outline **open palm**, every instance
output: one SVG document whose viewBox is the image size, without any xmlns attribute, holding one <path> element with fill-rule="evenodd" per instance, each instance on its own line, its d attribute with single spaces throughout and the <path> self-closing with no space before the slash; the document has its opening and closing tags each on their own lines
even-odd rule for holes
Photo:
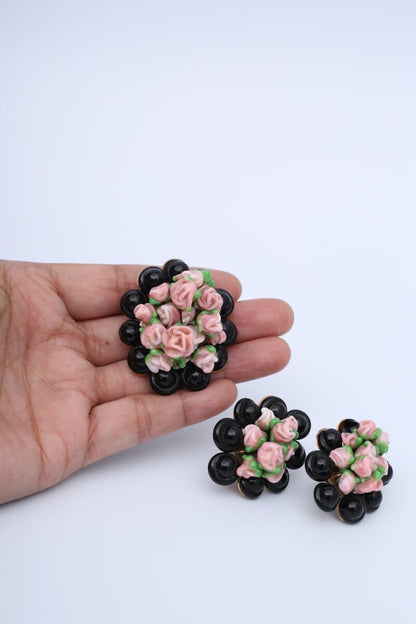
<svg viewBox="0 0 416 624">
<path fill-rule="evenodd" d="M 235 383 L 274 373 L 286 365 L 290 354 L 287 344 L 277 337 L 290 329 L 293 319 L 292 311 L 286 303 L 275 299 L 238 302 L 231 317 L 239 331 L 237 342 L 228 348 L 229 360 L 226 368 L 213 375 L 210 385 L 201 392 L 179 391 L 168 397 L 153 394 L 147 377 L 133 375 L 126 363 L 128 348 L 119 341 L 118 328 L 125 318 L 120 315 L 119 302 L 121 294 L 135 285 L 137 275 L 143 266 L 46 264 L 0 261 L 0 503 L 27 495 L 54 485 L 75 471 L 106 456 L 181 427 L 201 421 L 226 409 L 236 398 Z M 227 289 L 237 300 L 240 294 L 240 285 L 237 279 L 228 273 L 212 271 L 216 286 Z"/>
</svg>

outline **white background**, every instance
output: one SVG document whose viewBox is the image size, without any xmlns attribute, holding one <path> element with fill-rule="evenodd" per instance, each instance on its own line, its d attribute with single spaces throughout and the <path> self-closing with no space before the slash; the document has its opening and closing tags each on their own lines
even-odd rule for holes
<svg viewBox="0 0 416 624">
<path fill-rule="evenodd" d="M 243 284 L 243 298 L 270 296 L 287 299 L 295 309 L 296 323 L 287 337 L 293 356 L 284 372 L 239 386 L 239 395 L 259 400 L 272 393 L 311 415 L 314 431 L 347 417 L 372 419 L 392 435 L 388 458 L 396 471 L 379 511 L 353 527 L 319 511 L 312 501 L 313 483 L 302 470 L 293 472 L 290 487 L 280 497 L 265 493 L 256 501 L 245 500 L 232 488 L 221 488 L 209 480 L 205 466 L 216 450 L 210 435 L 216 418 L 99 462 L 46 492 L 0 508 L 0 598 L 2 623 L 155 622 L 346 622 L 367 616 L 371 622 L 414 622 L 415 494 L 413 486 L 415 425 L 415 217 L 416 4 L 411 1 L 312 2 L 250 1 L 173 2 L 89 1 L 48 2 L 3 0 L 0 4 L 1 258 L 26 260 L 163 264 L 170 257 L 182 257 L 191 264 L 236 272 Z M 316 449 L 313 433 L 304 442 L 307 451 Z"/>
</svg>

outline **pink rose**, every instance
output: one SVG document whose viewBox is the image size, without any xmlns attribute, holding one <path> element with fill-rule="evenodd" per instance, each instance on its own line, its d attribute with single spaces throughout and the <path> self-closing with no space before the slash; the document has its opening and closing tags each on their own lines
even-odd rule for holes
<svg viewBox="0 0 416 624">
<path fill-rule="evenodd" d="M 160 348 L 162 341 L 162 335 L 165 330 L 163 324 L 159 323 L 155 323 L 146 326 L 141 334 L 141 342 L 144 347 L 148 349 L 156 349 Z"/>
<path fill-rule="evenodd" d="M 151 298 L 157 301 L 158 302 L 162 302 L 166 301 L 169 297 L 170 293 L 169 285 L 165 282 L 163 283 L 150 289 L 149 294 L 149 298 Z"/>
<path fill-rule="evenodd" d="M 330 452 L 329 456 L 338 468 L 343 469 L 347 468 L 350 462 L 352 456 L 346 447 L 339 447 L 334 449 Z"/>
<path fill-rule="evenodd" d="M 238 468 L 236 472 L 239 477 L 248 478 L 256 476 L 252 469 L 250 468 L 248 460 L 245 460 Z"/>
<path fill-rule="evenodd" d="M 357 432 L 359 436 L 364 436 L 368 438 L 374 433 L 377 428 L 374 422 L 370 420 L 364 420 L 359 423 L 359 428 L 358 426 Z"/>
<path fill-rule="evenodd" d="M 186 325 L 190 323 L 194 320 L 196 315 L 196 311 L 194 307 L 190 310 L 185 310 L 181 312 L 181 319 L 183 324 Z"/>
<path fill-rule="evenodd" d="M 192 361 L 197 366 L 205 373 L 210 373 L 213 371 L 215 364 L 218 360 L 216 353 L 211 351 L 203 346 L 202 348 L 198 350 L 197 355 Z"/>
<path fill-rule="evenodd" d="M 297 431 L 298 425 L 297 420 L 292 416 L 291 416 L 284 419 L 280 422 L 274 425 L 272 431 L 274 439 L 279 442 L 287 443 L 294 439 Z"/>
<path fill-rule="evenodd" d="M 257 424 L 260 428 L 264 430 L 268 430 L 271 420 L 275 418 L 273 411 L 268 408 L 264 407 L 262 408 L 261 409 L 261 416 L 257 419 L 255 424 Z"/>
<path fill-rule="evenodd" d="M 195 283 L 191 281 L 179 280 L 171 285 L 170 290 L 171 299 L 174 305 L 181 310 L 185 310 L 191 307 L 193 302 L 193 298 L 196 292 L 197 288 Z"/>
<path fill-rule="evenodd" d="M 261 438 L 264 438 L 264 433 L 259 427 L 254 424 L 248 424 L 244 429 L 244 446 L 248 447 L 257 448 L 258 445 Z"/>
<path fill-rule="evenodd" d="M 283 476 L 285 472 L 286 471 L 282 469 L 278 474 L 272 474 L 266 477 L 267 480 L 272 483 L 276 483 L 280 481 Z"/>
<path fill-rule="evenodd" d="M 383 475 L 388 473 L 389 465 L 387 461 L 384 457 L 380 456 L 378 456 L 377 458 L 376 456 L 375 462 L 377 467 L 382 469 L 383 473 Z"/>
<path fill-rule="evenodd" d="M 215 313 L 203 312 L 198 315 L 196 320 L 198 329 L 202 332 L 209 335 L 212 334 L 216 334 L 223 331 L 220 313 Z"/>
<path fill-rule="evenodd" d="M 367 457 L 368 456 L 374 459 L 375 458 L 377 454 L 377 450 L 375 446 L 370 442 L 367 442 L 359 447 L 355 452 L 355 457 L 363 456 Z"/>
<path fill-rule="evenodd" d="M 338 487 L 341 492 L 346 495 L 353 491 L 356 484 L 355 475 L 350 471 L 345 471 L 341 476 L 338 482 Z"/>
<path fill-rule="evenodd" d="M 361 483 L 356 484 L 355 488 L 355 492 L 359 494 L 363 494 L 368 493 L 374 491 L 378 491 L 382 489 L 383 485 L 382 479 L 377 480 L 373 477 L 369 477 L 371 478 Z"/>
<path fill-rule="evenodd" d="M 174 277 L 174 281 L 193 281 L 198 289 L 202 285 L 204 280 L 203 273 L 199 270 L 186 270 L 179 274 Z"/>
<path fill-rule="evenodd" d="M 341 434 L 341 437 L 343 445 L 347 445 L 351 446 L 352 449 L 355 449 L 357 444 L 358 436 L 354 433 L 352 432 L 350 433 L 345 432 Z"/>
<path fill-rule="evenodd" d="M 295 453 L 295 449 L 290 445 L 288 445 L 288 447 L 284 457 L 285 462 L 289 460 Z"/>
<path fill-rule="evenodd" d="M 225 332 L 221 328 L 221 331 L 215 333 L 208 337 L 208 342 L 213 345 L 224 343 L 227 338 L 227 336 Z"/>
<path fill-rule="evenodd" d="M 162 338 L 165 354 L 169 357 L 173 359 L 184 357 L 188 357 L 194 352 L 194 341 L 195 333 L 193 328 L 189 326 L 182 326 L 174 325 L 167 329 L 163 328 Z"/>
<path fill-rule="evenodd" d="M 264 442 L 260 447 L 257 452 L 257 460 L 264 470 L 268 471 L 272 471 L 282 465 L 284 460 L 282 447 L 278 444 L 273 442 Z"/>
<path fill-rule="evenodd" d="M 134 309 L 134 314 L 137 319 L 141 321 L 142 325 L 147 325 L 151 319 L 156 309 L 149 303 L 145 304 L 141 304 L 137 305 Z"/>
<path fill-rule="evenodd" d="M 171 303 L 166 303 L 158 307 L 157 313 L 161 321 L 165 327 L 169 327 L 175 324 L 180 321 L 181 316 L 179 311 L 176 306 Z"/>
<path fill-rule="evenodd" d="M 152 373 L 156 373 L 162 370 L 168 372 L 171 368 L 173 363 L 171 359 L 166 356 L 163 352 L 155 349 L 152 349 L 150 353 L 146 356 L 145 361 L 146 365 Z"/>
<path fill-rule="evenodd" d="M 195 326 L 191 326 L 191 328 L 194 333 L 194 339 L 193 337 L 195 347 L 205 341 L 205 337 L 204 334 L 200 333 Z"/>
<path fill-rule="evenodd" d="M 358 459 L 351 465 L 351 469 L 361 478 L 365 478 L 370 476 L 374 468 L 374 461 L 371 456 L 367 455 Z"/>
<path fill-rule="evenodd" d="M 386 432 L 382 431 L 380 435 L 378 436 L 374 442 L 377 446 L 380 453 L 385 453 L 388 451 L 389 439 L 389 434 Z"/>
<path fill-rule="evenodd" d="M 223 304 L 223 300 L 220 294 L 214 288 L 207 285 L 203 285 L 200 290 L 200 296 L 197 300 L 197 304 L 200 309 L 205 310 L 216 310 L 220 312 Z"/>
</svg>

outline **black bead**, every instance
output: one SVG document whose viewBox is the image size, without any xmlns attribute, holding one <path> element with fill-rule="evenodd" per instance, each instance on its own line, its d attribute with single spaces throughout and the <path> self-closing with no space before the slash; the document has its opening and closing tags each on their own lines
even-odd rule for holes
<svg viewBox="0 0 416 624">
<path fill-rule="evenodd" d="M 234 300 L 231 294 L 227 291 L 218 287 L 216 290 L 221 296 L 223 300 L 223 304 L 220 313 L 223 319 L 231 314 L 234 308 Z"/>
<path fill-rule="evenodd" d="M 340 518 L 346 522 L 353 524 L 358 522 L 362 520 L 366 513 L 364 498 L 360 495 L 352 493 L 342 497 L 339 503 L 338 508 L 338 513 Z"/>
<path fill-rule="evenodd" d="M 317 481 L 326 481 L 331 475 L 334 469 L 334 464 L 330 458 L 322 451 L 312 451 L 307 456 L 305 462 L 305 469 L 309 477 Z"/>
<path fill-rule="evenodd" d="M 247 424 L 253 424 L 261 415 L 261 411 L 259 407 L 252 399 L 248 398 L 241 398 L 235 405 L 233 414 L 235 420 L 240 426 L 244 428 Z"/>
<path fill-rule="evenodd" d="M 189 266 L 182 260 L 178 259 L 173 259 L 168 261 L 167 261 L 163 267 L 164 272 L 166 277 L 166 281 L 170 283 L 173 281 L 173 277 L 183 272 L 184 271 L 189 270 Z"/>
<path fill-rule="evenodd" d="M 134 346 L 140 344 L 140 323 L 136 320 L 126 320 L 120 327 L 119 330 L 119 337 L 123 343 L 129 346 Z"/>
<path fill-rule="evenodd" d="M 230 485 L 237 480 L 237 476 L 236 471 L 239 465 L 237 458 L 234 455 L 226 453 L 218 453 L 211 458 L 208 465 L 208 471 L 209 475 L 214 482 L 220 485 Z"/>
<path fill-rule="evenodd" d="M 264 479 L 264 484 L 266 488 L 270 491 L 274 493 L 278 493 L 281 492 L 288 486 L 289 482 L 289 473 L 286 469 L 281 479 L 276 483 L 272 483 L 270 482 L 266 479 Z"/>
<path fill-rule="evenodd" d="M 222 323 L 222 327 L 227 337 L 225 341 L 222 343 L 224 346 L 232 343 L 236 341 L 237 335 L 237 329 L 235 325 L 231 320 L 227 319 L 225 319 Z"/>
<path fill-rule="evenodd" d="M 297 420 L 298 424 L 298 439 L 302 439 L 306 437 L 309 433 L 311 429 L 311 422 L 309 416 L 304 412 L 300 410 L 291 410 L 287 413 L 287 417 L 292 416 Z"/>
<path fill-rule="evenodd" d="M 386 485 L 390 482 L 393 477 L 393 469 L 390 463 L 389 464 L 388 472 L 382 477 L 383 485 Z"/>
<path fill-rule="evenodd" d="M 287 407 L 285 403 L 282 399 L 275 396 L 268 396 L 263 399 L 260 404 L 260 408 L 264 407 L 272 410 L 276 418 L 283 419 L 287 416 Z"/>
<path fill-rule="evenodd" d="M 318 432 L 317 439 L 317 444 L 321 450 L 328 454 L 334 449 L 342 446 L 342 442 L 341 435 L 337 429 L 331 428 L 323 429 Z"/>
<path fill-rule="evenodd" d="M 150 383 L 153 390 L 157 393 L 163 395 L 169 395 L 173 393 L 178 389 L 180 385 L 180 381 L 178 373 L 174 370 L 171 369 L 170 371 L 163 371 L 161 370 L 157 373 L 152 373 L 150 376 Z"/>
<path fill-rule="evenodd" d="M 341 421 L 338 426 L 337 428 L 340 433 L 344 433 L 345 432 L 349 433 L 353 431 L 353 429 L 358 428 L 359 424 L 356 420 L 352 419 L 346 419 L 342 421 Z"/>
<path fill-rule="evenodd" d="M 149 352 L 149 351 L 142 346 L 136 346 L 130 350 L 128 355 L 127 360 L 129 366 L 132 371 L 138 374 L 144 374 L 149 373 L 149 369 L 147 367 L 145 363 L 145 358 Z"/>
<path fill-rule="evenodd" d="M 121 298 L 120 305 L 122 312 L 128 317 L 134 319 L 134 310 L 136 306 L 140 304 L 144 304 L 148 302 L 148 298 L 145 293 L 137 289 L 131 289 L 124 293 Z"/>
<path fill-rule="evenodd" d="M 181 381 L 184 387 L 191 391 L 197 391 L 202 390 L 207 387 L 210 381 L 211 374 L 205 373 L 198 367 L 191 362 L 188 362 L 181 372 Z"/>
<path fill-rule="evenodd" d="M 214 442 L 219 449 L 226 452 L 232 452 L 243 448 L 243 434 L 242 429 L 233 418 L 224 418 L 219 421 L 216 424 L 213 431 L 213 436 Z"/>
<path fill-rule="evenodd" d="M 215 345 L 216 353 L 218 360 L 215 364 L 213 370 L 216 371 L 221 370 L 226 364 L 228 360 L 228 356 L 226 348 L 219 344 L 220 345 Z"/>
<path fill-rule="evenodd" d="M 154 287 L 158 286 L 166 281 L 165 274 L 163 270 L 158 267 L 152 266 L 144 269 L 140 274 L 138 278 L 138 282 L 140 287 L 144 293 L 148 293 Z"/>
<path fill-rule="evenodd" d="M 298 442 L 298 447 L 295 451 L 294 455 L 287 461 L 286 462 L 287 467 L 291 469 L 298 469 L 304 465 L 305 461 L 305 457 L 306 455 L 305 450 L 302 445 Z"/>
<path fill-rule="evenodd" d="M 248 478 L 240 477 L 238 481 L 239 490 L 246 498 L 254 499 L 259 497 L 263 491 L 264 487 L 264 479 L 261 477 L 252 477 Z"/>
<path fill-rule="evenodd" d="M 327 512 L 334 511 L 340 499 L 340 496 L 337 490 L 334 486 L 327 483 L 318 483 L 314 490 L 314 498 L 315 502 L 320 509 Z"/>
<path fill-rule="evenodd" d="M 371 512 L 376 511 L 380 507 L 382 500 L 383 496 L 381 491 L 375 491 L 364 494 L 365 503 L 366 511 Z"/>
</svg>

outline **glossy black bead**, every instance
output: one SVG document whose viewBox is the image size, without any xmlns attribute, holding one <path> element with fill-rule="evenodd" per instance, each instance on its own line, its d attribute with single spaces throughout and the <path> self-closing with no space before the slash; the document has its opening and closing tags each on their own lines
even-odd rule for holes
<svg viewBox="0 0 416 624">
<path fill-rule="evenodd" d="M 342 421 L 341 421 L 338 426 L 337 428 L 340 433 L 344 433 L 345 432 L 349 433 L 353 431 L 353 429 L 358 428 L 359 424 L 356 420 L 352 419 L 346 419 Z"/>
<path fill-rule="evenodd" d="M 205 373 L 198 367 L 191 362 L 188 362 L 181 372 L 181 381 L 184 387 L 191 391 L 198 391 L 203 389 L 207 387 L 210 381 L 211 374 Z"/>
<path fill-rule="evenodd" d="M 149 352 L 148 350 L 141 346 L 136 346 L 130 350 L 127 359 L 128 364 L 130 368 L 134 373 L 141 374 L 145 374 L 150 372 L 145 363 L 145 358 Z"/>
<path fill-rule="evenodd" d="M 305 469 L 309 477 L 317 481 L 326 481 L 331 475 L 335 467 L 331 459 L 322 451 L 312 451 L 307 456 L 305 462 Z"/>
<path fill-rule="evenodd" d="M 391 480 L 393 477 L 393 469 L 389 462 L 389 465 L 388 472 L 382 477 L 383 485 L 387 485 Z"/>
<path fill-rule="evenodd" d="M 327 512 L 334 511 L 340 499 L 340 496 L 337 489 L 332 485 L 324 482 L 322 483 L 318 483 L 314 490 L 314 498 L 315 502 L 319 508 L 323 511 Z"/>
<path fill-rule="evenodd" d="M 227 336 L 226 340 L 222 343 L 224 346 L 233 343 L 236 339 L 238 334 L 237 329 L 235 325 L 231 320 L 227 319 L 225 319 L 222 323 L 223 330 Z"/>
<path fill-rule="evenodd" d="M 216 424 L 213 431 L 213 436 L 214 442 L 219 449 L 226 452 L 232 452 L 243 448 L 243 432 L 241 426 L 239 426 L 233 418 L 224 418 L 219 421 Z"/>
<path fill-rule="evenodd" d="M 281 492 L 288 486 L 289 482 L 289 473 L 286 469 L 281 479 L 276 483 L 272 483 L 267 480 L 268 479 L 264 479 L 264 484 L 266 488 L 270 491 L 274 493 L 278 493 Z"/>
<path fill-rule="evenodd" d="M 332 428 L 323 429 L 318 432 L 317 439 L 317 444 L 321 450 L 328 454 L 334 449 L 342 446 L 342 441 L 340 432 L 336 429 Z"/>
<path fill-rule="evenodd" d="M 208 465 L 208 471 L 209 475 L 214 482 L 220 485 L 230 485 L 237 480 L 237 476 L 236 471 L 239 465 L 237 458 L 234 455 L 226 453 L 218 453 L 211 458 Z"/>
<path fill-rule="evenodd" d="M 149 293 L 150 290 L 166 281 L 165 274 L 161 268 L 152 266 L 154 267 L 146 267 L 140 274 L 138 278 L 138 282 L 140 287 L 144 293 Z"/>
<path fill-rule="evenodd" d="M 353 524 L 358 522 L 362 520 L 365 515 L 366 510 L 365 506 L 364 497 L 360 495 L 356 494 L 349 494 L 342 497 L 339 503 L 338 508 L 338 514 L 341 519 L 348 523 Z"/>
<path fill-rule="evenodd" d="M 123 343 L 129 346 L 135 346 L 140 344 L 140 323 L 136 320 L 131 319 L 126 321 L 120 326 L 119 331 L 119 337 Z"/>
<path fill-rule="evenodd" d="M 292 416 L 297 420 L 298 424 L 298 439 L 302 439 L 306 437 L 309 433 L 311 429 L 311 422 L 309 416 L 304 412 L 300 410 L 291 410 L 287 413 L 287 417 Z"/>
<path fill-rule="evenodd" d="M 291 469 L 297 469 L 301 468 L 304 464 L 306 455 L 305 450 L 302 445 L 298 442 L 298 447 L 295 452 L 292 456 L 286 463 L 287 467 Z"/>
<path fill-rule="evenodd" d="M 166 281 L 170 283 L 173 281 L 173 277 L 183 272 L 184 271 L 189 270 L 189 266 L 182 260 L 178 259 L 173 259 L 168 261 L 167 261 L 163 267 L 164 272 L 166 277 Z"/>
<path fill-rule="evenodd" d="M 148 302 L 148 298 L 145 293 L 137 289 L 131 289 L 123 294 L 121 298 L 120 305 L 122 312 L 128 317 L 134 319 L 134 309 L 137 305 L 142 304 Z"/>
<path fill-rule="evenodd" d="M 247 424 L 252 424 L 261 416 L 261 412 L 260 408 L 252 399 L 248 398 L 241 398 L 235 405 L 233 414 L 235 420 L 240 426 L 244 428 Z"/>
<path fill-rule="evenodd" d="M 217 291 L 221 296 L 223 300 L 223 304 L 220 312 L 223 319 L 231 314 L 234 308 L 234 300 L 231 294 L 227 291 L 217 287 Z"/>
<path fill-rule="evenodd" d="M 172 369 L 169 371 L 160 371 L 157 373 L 152 373 L 150 376 L 150 383 L 153 390 L 157 393 L 163 395 L 168 395 L 172 394 L 179 388 L 180 384 L 180 380 L 177 371 Z"/>
<path fill-rule="evenodd" d="M 376 511 L 380 507 L 382 500 L 383 496 L 381 491 L 375 491 L 364 494 L 365 503 L 366 511 L 371 512 Z"/>
<path fill-rule="evenodd" d="M 226 364 L 228 360 L 228 354 L 226 348 L 221 345 L 215 345 L 216 353 L 218 360 L 215 364 L 213 370 L 216 371 L 221 370 Z"/>
<path fill-rule="evenodd" d="M 264 407 L 272 410 L 276 418 L 283 419 L 287 416 L 287 407 L 285 403 L 281 398 L 274 396 L 268 396 L 263 399 L 260 404 L 260 408 Z"/>
<path fill-rule="evenodd" d="M 264 479 L 261 477 L 252 477 L 248 478 L 240 477 L 238 481 L 239 489 L 242 494 L 247 498 L 254 499 L 259 497 L 263 491 L 264 487 Z"/>
</svg>

